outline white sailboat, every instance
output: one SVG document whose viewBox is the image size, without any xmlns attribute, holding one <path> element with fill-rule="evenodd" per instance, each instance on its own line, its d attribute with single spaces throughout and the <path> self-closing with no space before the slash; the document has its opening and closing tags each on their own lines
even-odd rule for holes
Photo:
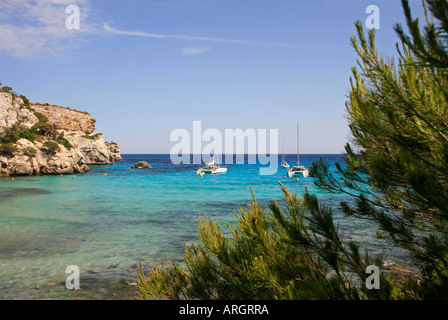
<svg viewBox="0 0 448 320">
<path fill-rule="evenodd" d="M 201 178 L 203 174 L 214 174 L 225 173 L 227 172 L 227 168 L 225 167 L 220 167 L 219 164 L 215 163 L 214 144 L 214 138 L 213 141 L 213 158 L 211 162 L 206 163 L 206 165 L 205 166 L 200 168 L 197 170 L 197 174 L 201 175 Z M 218 158 L 215 159 L 218 160 Z"/>
<path fill-rule="evenodd" d="M 309 173 L 309 170 L 303 166 L 300 166 L 299 157 L 299 126 L 297 123 L 297 165 L 288 170 L 288 177 L 293 177 L 293 176 L 302 174 L 304 178 L 308 177 Z"/>
<path fill-rule="evenodd" d="M 283 139 L 283 147 L 282 160 L 281 167 L 285 168 L 289 168 L 291 166 L 285 161 L 284 146 L 284 137 Z"/>
<path fill-rule="evenodd" d="M 213 159 L 213 160 L 205 165 L 205 166 L 198 169 L 197 174 L 215 174 L 228 172 L 226 167 L 220 167 L 219 165 L 215 164 L 215 159 Z"/>
</svg>

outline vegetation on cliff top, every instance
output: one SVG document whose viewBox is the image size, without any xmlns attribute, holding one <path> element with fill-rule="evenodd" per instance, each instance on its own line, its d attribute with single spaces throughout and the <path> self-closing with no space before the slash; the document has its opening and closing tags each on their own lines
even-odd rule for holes
<svg viewBox="0 0 448 320">
<path fill-rule="evenodd" d="M 65 109 L 71 111 L 81 113 L 86 115 L 90 115 L 91 114 L 86 111 L 81 111 L 77 109 L 56 105 L 51 104 L 47 103 L 38 103 L 36 102 L 32 104 L 34 105 L 47 106 L 49 106 L 59 108 Z"/>
<path fill-rule="evenodd" d="M 16 93 L 14 91 L 12 87 L 6 86 L 1 87 L 2 83 L 0 81 L 0 92 L 8 93 L 12 95 L 13 99 L 17 97 L 19 97 L 23 100 L 24 104 L 24 106 L 32 111 L 33 111 L 30 105 L 31 103 L 27 97 L 23 95 L 20 95 L 20 96 Z M 87 111 L 83 111 L 73 108 L 56 105 L 45 103 L 44 103 L 35 102 L 31 104 L 38 105 L 43 106 L 48 106 L 60 108 L 88 115 L 90 115 Z"/>
</svg>

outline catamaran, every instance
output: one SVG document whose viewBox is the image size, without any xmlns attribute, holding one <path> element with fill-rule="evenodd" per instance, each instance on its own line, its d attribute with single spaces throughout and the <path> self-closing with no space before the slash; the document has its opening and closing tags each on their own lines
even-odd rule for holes
<svg viewBox="0 0 448 320">
<path fill-rule="evenodd" d="M 213 159 L 213 160 L 205 165 L 205 166 L 198 169 L 197 174 L 215 174 L 228 172 L 226 167 L 220 167 L 219 165 L 215 164 L 215 159 Z"/>
<path fill-rule="evenodd" d="M 288 170 L 288 177 L 293 177 L 293 176 L 302 174 L 304 178 L 308 177 L 309 173 L 309 170 L 303 166 L 300 166 L 299 157 L 299 126 L 297 123 L 297 165 Z"/>
<path fill-rule="evenodd" d="M 291 166 L 285 161 L 284 146 L 284 137 L 283 139 L 283 147 L 282 160 L 281 167 L 288 168 Z"/>
</svg>

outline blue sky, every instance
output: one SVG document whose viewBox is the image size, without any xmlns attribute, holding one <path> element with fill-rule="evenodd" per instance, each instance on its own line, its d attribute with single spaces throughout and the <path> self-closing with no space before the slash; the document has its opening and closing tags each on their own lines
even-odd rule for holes
<svg viewBox="0 0 448 320">
<path fill-rule="evenodd" d="M 193 120 L 201 120 L 203 129 L 214 127 L 218 129 L 279 129 L 279 139 L 285 138 L 286 152 L 295 153 L 296 123 L 301 123 L 301 153 L 341 153 L 349 135 L 344 108 L 352 67 L 356 65 L 356 57 L 348 39 L 355 34 L 354 20 L 367 20 L 366 6 L 377 5 L 380 9 L 380 28 L 377 32 L 377 48 L 386 55 L 395 55 L 396 35 L 392 28 L 396 22 L 403 23 L 401 1 L 327 0 L 238 0 L 83 0 L 75 1 L 53 0 L 2 0 L 2 10 L 0 14 L 0 81 L 35 102 L 46 102 L 89 111 L 97 120 L 97 131 L 121 145 L 123 153 L 168 153 L 175 143 L 169 141 L 170 133 L 177 128 L 192 129 Z M 71 4 L 79 5 L 81 19 L 80 30 L 67 30 L 65 8 Z M 415 14 L 421 14 L 421 0 L 413 0 Z"/>
</svg>

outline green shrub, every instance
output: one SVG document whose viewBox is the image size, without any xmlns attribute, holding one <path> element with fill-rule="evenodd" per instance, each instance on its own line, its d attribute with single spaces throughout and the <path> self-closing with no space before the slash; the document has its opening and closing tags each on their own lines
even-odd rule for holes
<svg viewBox="0 0 448 320">
<path fill-rule="evenodd" d="M 69 150 L 73 148 L 74 148 L 72 144 L 66 139 L 62 137 L 58 137 L 55 141 L 60 144 L 64 146 L 67 150 Z"/>
<path fill-rule="evenodd" d="M 43 114 L 39 112 L 34 112 L 34 115 L 38 118 L 39 122 L 46 123 L 48 122 L 48 118 Z"/>
<path fill-rule="evenodd" d="M 82 137 L 86 139 L 93 140 L 95 140 L 101 136 L 103 136 L 103 134 L 101 133 L 96 133 L 98 134 L 90 135 L 83 135 Z"/>
<path fill-rule="evenodd" d="M 53 137 L 56 133 L 56 130 L 53 125 L 46 122 L 39 122 L 35 124 L 31 129 L 32 132 L 40 135 Z"/>
<path fill-rule="evenodd" d="M 25 147 L 27 148 L 23 148 L 22 151 L 25 155 L 32 157 L 36 156 L 37 152 L 37 150 L 35 148 L 31 147 Z"/>
<path fill-rule="evenodd" d="M 7 93 L 11 93 L 11 94 L 13 93 L 13 89 L 12 88 L 8 86 L 5 86 L 1 88 L 1 92 Z"/>
<path fill-rule="evenodd" d="M 4 143 L 0 145 L 0 154 L 8 156 L 12 156 L 14 153 L 19 151 L 19 149 L 14 144 L 10 143 Z"/>
<path fill-rule="evenodd" d="M 58 143 L 54 141 L 46 141 L 43 145 L 44 149 L 49 152 L 51 153 L 55 153 L 59 151 L 60 151 L 60 147 Z"/>
<path fill-rule="evenodd" d="M 30 107 L 30 103 L 28 97 L 27 99 L 24 95 L 20 95 L 20 98 L 23 100 L 25 108 L 26 107 Z"/>
<path fill-rule="evenodd" d="M 4 135 L 0 140 L 1 143 L 15 143 L 20 137 L 20 131 L 17 125 L 15 123 L 11 128 L 7 128 Z"/>
<path fill-rule="evenodd" d="M 4 87 L 0 88 L 0 92 L 8 93 L 12 95 L 13 100 L 17 97 L 19 96 L 14 92 L 12 88 L 8 86 L 2 86 Z"/>
<path fill-rule="evenodd" d="M 36 138 L 33 132 L 29 129 L 26 130 L 20 133 L 20 138 L 23 138 L 28 140 L 32 142 L 34 142 Z"/>
<path fill-rule="evenodd" d="M 55 135 L 55 139 L 56 141 L 60 139 L 64 139 L 64 133 L 62 130 L 57 136 L 57 138 Z"/>
</svg>

